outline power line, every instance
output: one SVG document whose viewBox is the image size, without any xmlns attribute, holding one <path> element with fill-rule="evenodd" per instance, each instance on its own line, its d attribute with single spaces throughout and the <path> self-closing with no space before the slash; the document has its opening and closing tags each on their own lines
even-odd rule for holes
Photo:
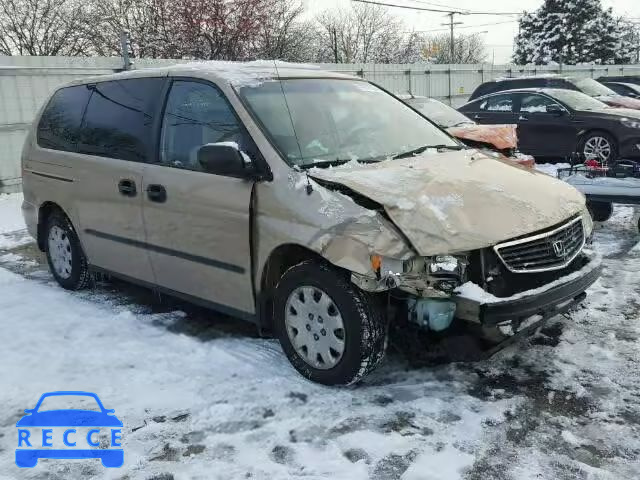
<svg viewBox="0 0 640 480">
<path fill-rule="evenodd" d="M 505 21 L 489 23 L 480 24 L 468 25 L 457 27 L 459 29 L 464 29 L 480 27 L 499 25 L 506 24 L 517 23 L 519 20 L 511 20 L 509 21 Z M 409 31 L 406 33 L 429 33 L 434 32 L 449 31 L 449 28 L 440 28 L 442 29 L 420 30 Z"/>
<path fill-rule="evenodd" d="M 504 16 L 521 15 L 521 12 L 485 12 L 456 9 L 451 8 L 447 10 L 423 7 L 395 4 L 370 0 L 351 0 L 355 2 L 376 5 L 397 8 L 424 11 L 438 12 L 442 13 L 451 14 L 451 13 L 463 15 L 493 15 Z"/>
</svg>

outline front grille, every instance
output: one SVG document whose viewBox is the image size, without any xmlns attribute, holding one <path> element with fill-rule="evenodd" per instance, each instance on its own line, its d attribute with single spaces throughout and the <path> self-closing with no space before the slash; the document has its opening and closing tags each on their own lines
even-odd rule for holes
<svg viewBox="0 0 640 480">
<path fill-rule="evenodd" d="M 550 231 L 524 238 L 496 245 L 494 250 L 507 269 L 515 273 L 523 273 L 538 272 L 562 269 L 568 265 L 579 254 L 585 243 L 584 227 L 580 216 L 559 227 Z"/>
</svg>

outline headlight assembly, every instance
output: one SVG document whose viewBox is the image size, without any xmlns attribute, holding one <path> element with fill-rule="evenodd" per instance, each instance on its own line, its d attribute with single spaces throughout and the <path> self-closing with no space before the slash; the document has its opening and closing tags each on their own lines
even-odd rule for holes
<svg viewBox="0 0 640 480">
<path fill-rule="evenodd" d="M 624 117 L 620 119 L 620 121 L 625 127 L 632 128 L 636 128 L 640 129 L 640 119 L 635 119 Z"/>
</svg>

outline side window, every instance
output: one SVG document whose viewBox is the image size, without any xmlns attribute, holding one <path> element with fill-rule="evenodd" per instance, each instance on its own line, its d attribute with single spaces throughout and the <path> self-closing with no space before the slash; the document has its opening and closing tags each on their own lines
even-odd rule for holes
<svg viewBox="0 0 640 480">
<path fill-rule="evenodd" d="M 37 142 L 40 147 L 57 150 L 68 151 L 75 151 L 78 140 L 79 132 L 82 116 L 91 92 L 83 85 L 63 88 L 55 93 L 44 110 L 37 128 Z"/>
<path fill-rule="evenodd" d="M 245 143 L 246 137 L 243 129 L 221 91 L 211 85 L 199 82 L 178 80 L 173 83 L 168 98 L 162 123 L 161 152 L 160 163 L 173 167 L 199 171 L 203 170 L 198 161 L 198 151 L 202 145 L 225 142 L 235 142 L 242 150 L 247 150 Z"/>
<path fill-rule="evenodd" d="M 508 113 L 513 112 L 514 106 L 514 97 L 510 95 L 498 95 L 487 98 L 480 103 L 480 110 L 484 111 L 493 112 L 503 112 Z"/>
<path fill-rule="evenodd" d="M 155 109 L 162 90 L 164 78 L 141 78 L 114 81 L 100 82 L 88 87 L 92 92 L 84 119 L 78 152 L 124 160 L 142 162 L 148 161 L 152 150 L 153 141 L 152 134 Z"/>
<path fill-rule="evenodd" d="M 551 105 L 560 105 L 549 98 L 541 95 L 533 94 L 528 94 L 523 96 L 521 102 L 520 112 L 533 113 L 547 113 L 547 107 Z"/>
</svg>

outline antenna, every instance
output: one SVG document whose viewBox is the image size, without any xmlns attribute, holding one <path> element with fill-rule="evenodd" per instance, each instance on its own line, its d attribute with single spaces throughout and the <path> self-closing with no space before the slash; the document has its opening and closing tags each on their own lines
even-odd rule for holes
<svg viewBox="0 0 640 480">
<path fill-rule="evenodd" d="M 274 59 L 273 61 L 276 74 L 278 78 L 285 104 L 289 117 L 292 129 L 299 152 L 301 161 L 303 157 L 302 151 L 297 134 L 289 105 L 287 99 L 286 95 L 279 72 L 277 65 L 277 61 Z M 305 171 L 307 181 L 306 190 L 307 194 L 311 195 L 313 188 L 309 178 L 308 172 Z"/>
</svg>

